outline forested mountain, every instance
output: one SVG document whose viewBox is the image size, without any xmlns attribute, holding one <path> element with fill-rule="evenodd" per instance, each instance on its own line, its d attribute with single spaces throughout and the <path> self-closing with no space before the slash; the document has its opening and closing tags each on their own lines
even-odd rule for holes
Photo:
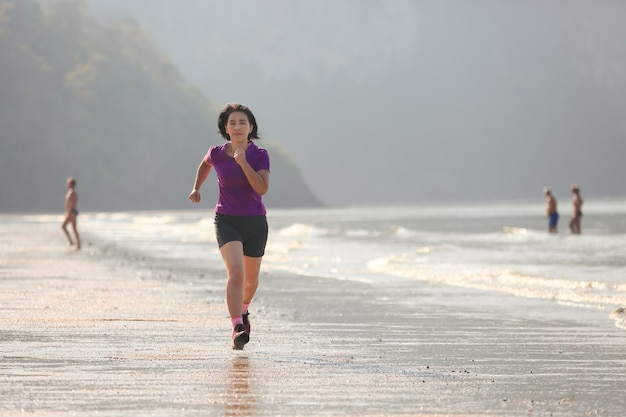
<svg viewBox="0 0 626 417">
<path fill-rule="evenodd" d="M 626 196 L 626 47 L 626 2 L 619 0 L 251 0 L 88 0 L 95 14 L 105 22 L 110 16 L 131 16 L 151 31 L 188 79 L 219 100 L 238 97 L 259 111 L 265 126 L 285 140 L 312 189 L 327 203 L 367 203 L 531 199 L 542 200 L 542 187 L 549 184 L 559 197 L 569 196 L 569 184 L 578 181 L 585 196 Z"/>
<path fill-rule="evenodd" d="M 224 143 L 217 133 L 217 112 L 223 103 L 217 103 L 185 81 L 169 57 L 162 52 L 149 34 L 132 19 L 111 20 L 103 24 L 92 19 L 83 0 L 0 0 L 0 211 L 62 211 L 66 177 L 76 177 L 81 210 L 182 209 L 192 207 L 187 200 L 197 167 L 209 146 Z M 279 138 L 266 136 L 260 119 L 261 146 L 268 148 L 272 159 L 272 186 L 265 202 L 274 207 L 318 205 L 319 201 L 303 181 L 301 174 L 285 147 L 278 145 Z M 205 186 L 203 207 L 212 207 L 211 191 L 216 192 L 215 178 L 211 177 Z"/>
</svg>

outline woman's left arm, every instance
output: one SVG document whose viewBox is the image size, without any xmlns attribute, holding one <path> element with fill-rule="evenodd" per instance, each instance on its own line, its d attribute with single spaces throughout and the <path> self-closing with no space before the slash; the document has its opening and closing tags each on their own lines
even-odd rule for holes
<svg viewBox="0 0 626 417">
<path fill-rule="evenodd" d="M 260 195 L 266 194 L 269 188 L 269 170 L 263 169 L 256 171 L 254 169 L 248 162 L 246 158 L 245 150 L 234 150 L 234 159 L 240 166 L 253 189 Z"/>
<path fill-rule="evenodd" d="M 252 187 L 258 194 L 262 195 L 266 194 L 269 188 L 269 171 L 264 169 L 263 170 L 255 171 L 247 162 L 241 166 L 244 173 L 249 182 Z"/>
</svg>

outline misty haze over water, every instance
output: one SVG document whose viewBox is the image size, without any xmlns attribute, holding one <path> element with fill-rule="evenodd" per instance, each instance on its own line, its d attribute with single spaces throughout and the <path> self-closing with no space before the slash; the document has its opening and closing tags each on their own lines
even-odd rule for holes
<svg viewBox="0 0 626 417">
<path fill-rule="evenodd" d="M 92 12 L 104 21 L 111 17 L 131 16 L 148 30 L 188 81 L 200 87 L 206 96 L 217 102 L 238 101 L 249 105 L 255 111 L 263 137 L 283 144 L 293 154 L 308 184 L 321 200 L 329 204 L 415 203 L 429 201 L 542 200 L 541 188 L 548 184 L 559 199 L 569 198 L 569 183 L 579 183 L 584 197 L 626 197 L 626 48 L 626 3 L 618 1 L 558 0 L 543 2 L 480 0 L 411 1 L 407 0 L 333 1 L 243 0 L 236 2 L 189 0 L 88 0 Z"/>
</svg>

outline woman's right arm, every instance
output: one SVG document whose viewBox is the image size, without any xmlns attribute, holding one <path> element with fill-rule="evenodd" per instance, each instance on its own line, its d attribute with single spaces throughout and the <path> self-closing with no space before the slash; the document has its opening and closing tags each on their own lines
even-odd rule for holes
<svg viewBox="0 0 626 417">
<path fill-rule="evenodd" d="M 192 191 L 189 196 L 189 198 L 192 202 L 196 203 L 200 202 L 201 198 L 199 190 L 211 171 L 212 165 L 203 159 L 198 168 L 197 171 Z"/>
</svg>

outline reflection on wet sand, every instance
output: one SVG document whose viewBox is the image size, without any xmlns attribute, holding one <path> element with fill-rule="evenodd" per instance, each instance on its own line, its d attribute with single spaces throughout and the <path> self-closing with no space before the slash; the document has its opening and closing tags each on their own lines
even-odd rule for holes
<svg viewBox="0 0 626 417">
<path fill-rule="evenodd" d="M 251 416 L 255 403 L 255 395 L 250 392 L 250 366 L 249 357 L 236 355 L 232 359 L 232 365 L 228 375 L 228 381 L 229 391 L 226 398 L 226 416 Z"/>
</svg>

